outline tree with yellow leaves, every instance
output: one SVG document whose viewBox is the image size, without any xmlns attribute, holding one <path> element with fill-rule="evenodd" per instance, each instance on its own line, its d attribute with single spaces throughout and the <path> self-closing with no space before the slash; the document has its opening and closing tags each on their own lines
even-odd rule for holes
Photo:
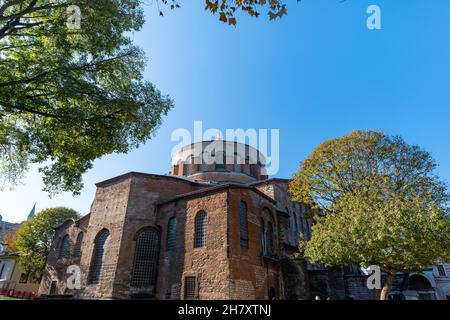
<svg viewBox="0 0 450 320">
<path fill-rule="evenodd" d="M 329 266 L 340 266 L 359 265 L 366 268 L 371 265 L 378 265 L 387 276 L 379 299 L 387 300 L 396 272 L 419 272 L 432 265 L 450 261 L 450 238 L 449 197 L 446 184 L 434 173 L 437 165 L 429 153 L 414 145 L 409 145 L 399 136 L 392 137 L 376 131 L 355 131 L 346 136 L 327 141 L 318 146 L 303 163 L 291 182 L 290 188 L 294 201 L 307 202 L 324 214 L 316 216 L 310 241 L 301 244 L 301 249 L 308 261 Z"/>
</svg>

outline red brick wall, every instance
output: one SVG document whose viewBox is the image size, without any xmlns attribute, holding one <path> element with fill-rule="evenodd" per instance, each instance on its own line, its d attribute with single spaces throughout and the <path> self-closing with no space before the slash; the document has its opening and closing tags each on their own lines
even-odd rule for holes
<svg viewBox="0 0 450 320">
<path fill-rule="evenodd" d="M 44 270 L 43 275 L 38 293 L 40 295 L 45 295 L 49 294 L 51 283 L 53 281 L 58 281 L 57 288 L 58 294 L 69 294 L 74 293 L 67 289 L 66 277 L 67 267 L 74 264 L 79 266 L 80 258 L 73 256 L 74 249 L 79 233 L 83 232 L 85 235 L 87 226 L 89 222 L 89 214 L 76 222 L 69 220 L 63 223 L 56 231 L 52 245 L 52 247 L 47 259 L 47 264 Z M 61 245 L 62 240 L 65 235 L 69 235 L 69 257 L 59 259 L 60 243 Z"/>
<path fill-rule="evenodd" d="M 204 186 L 175 178 L 159 176 L 134 175 L 131 180 L 130 191 L 128 195 L 126 213 L 122 226 L 122 234 L 114 284 L 114 297 L 119 298 L 129 298 L 131 293 L 138 293 L 139 291 L 130 292 L 130 277 L 133 265 L 135 250 L 135 235 L 142 229 L 146 227 L 156 227 L 165 231 L 166 225 L 160 228 L 156 218 L 156 206 L 157 202 L 163 201 L 180 194 L 187 193 L 202 188 Z"/>
<path fill-rule="evenodd" d="M 261 218 L 265 220 L 265 229 L 269 221 L 272 223 L 274 230 L 274 241 L 275 253 L 279 255 L 278 225 L 275 208 L 273 203 L 251 190 L 245 189 L 231 189 L 229 201 L 229 228 L 230 250 L 230 299 L 268 299 L 269 287 L 273 287 L 279 297 L 281 293 L 280 272 L 279 263 L 262 258 L 261 229 Z M 240 242 L 240 210 L 239 208 L 241 199 L 247 204 L 248 224 L 248 233 L 249 241 L 248 248 L 242 248 Z M 268 215 L 262 208 L 267 208 L 271 211 L 271 215 Z"/>
<path fill-rule="evenodd" d="M 161 206 L 158 213 L 158 223 L 162 230 L 162 240 L 157 289 L 157 299 L 183 299 L 183 280 L 185 276 L 195 276 L 198 280 L 198 299 L 227 299 L 229 295 L 228 282 L 229 273 L 228 269 L 227 250 L 227 189 L 210 194 L 199 195 L 193 199 L 184 199 Z M 195 220 L 197 213 L 202 210 L 207 213 L 207 231 L 206 248 L 194 248 Z M 168 252 L 166 246 L 168 220 L 175 215 L 177 221 L 177 235 L 175 252 Z"/>
</svg>

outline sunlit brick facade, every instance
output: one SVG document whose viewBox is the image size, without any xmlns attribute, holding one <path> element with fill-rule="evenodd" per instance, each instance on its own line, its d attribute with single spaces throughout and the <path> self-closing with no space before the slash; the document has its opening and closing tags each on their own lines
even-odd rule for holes
<svg viewBox="0 0 450 320">
<path fill-rule="evenodd" d="M 235 151 L 227 155 L 223 153 L 209 154 L 213 162 L 206 165 L 196 163 L 194 151 L 196 144 L 181 149 L 173 155 L 171 174 L 157 175 L 131 172 L 97 184 L 97 189 L 90 213 L 78 221 L 67 221 L 57 228 L 52 251 L 49 256 L 39 292 L 42 296 L 55 295 L 65 295 L 83 299 L 118 299 L 141 298 L 172 299 L 308 299 L 309 293 L 306 264 L 303 260 L 293 256 L 301 231 L 308 237 L 311 223 L 306 215 L 308 207 L 292 203 L 287 191 L 288 179 L 267 179 L 261 160 L 263 156 L 257 150 L 242 144 L 225 142 L 227 147 L 235 147 Z M 67 286 L 67 267 L 74 264 L 81 267 L 81 290 L 70 290 Z M 69 240 L 69 254 L 62 258 L 60 252 L 65 235 Z M 204 142 L 199 145 L 206 150 L 208 142 Z"/>
</svg>

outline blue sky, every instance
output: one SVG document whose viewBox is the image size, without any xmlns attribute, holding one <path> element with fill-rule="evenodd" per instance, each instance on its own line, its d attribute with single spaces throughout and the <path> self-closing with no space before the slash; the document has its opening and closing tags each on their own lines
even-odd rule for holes
<svg viewBox="0 0 450 320">
<path fill-rule="evenodd" d="M 450 136 L 450 50 L 448 18 L 450 14 L 450 2 L 446 0 L 345 0 L 303 0 L 298 4 L 292 0 L 286 0 L 290 14 L 279 21 L 270 22 L 263 16 L 256 20 L 243 15 L 239 16 L 237 28 L 228 27 L 204 11 L 203 1 L 184 1 L 182 8 L 159 17 L 155 5 L 145 5 L 147 23 L 142 31 L 133 35 L 137 44 L 145 50 L 149 59 L 145 77 L 174 99 L 175 107 L 165 119 L 156 136 L 142 147 L 126 155 L 111 155 L 96 161 L 94 168 L 84 175 L 85 188 L 77 198 L 64 193 L 51 199 L 43 192 L 41 179 L 35 167 L 31 169 L 22 185 L 14 190 L 0 192 L 0 213 L 6 221 L 16 222 L 25 219 L 36 200 L 37 210 L 60 205 L 75 208 L 83 214 L 87 213 L 95 194 L 95 183 L 129 171 L 138 171 L 164 174 L 170 170 L 170 153 L 176 142 L 170 141 L 171 133 L 178 128 L 193 129 L 195 119 L 203 121 L 204 128 L 255 128 L 280 129 L 280 170 L 277 177 L 291 177 L 301 161 L 322 141 L 345 134 L 356 129 L 374 129 L 403 136 L 408 143 L 417 144 L 428 150 L 440 165 L 439 173 L 445 180 L 450 181 L 450 150 L 448 140 Z M 382 11 L 382 30 L 371 31 L 366 28 L 366 9 L 371 4 L 379 5 Z"/>
</svg>

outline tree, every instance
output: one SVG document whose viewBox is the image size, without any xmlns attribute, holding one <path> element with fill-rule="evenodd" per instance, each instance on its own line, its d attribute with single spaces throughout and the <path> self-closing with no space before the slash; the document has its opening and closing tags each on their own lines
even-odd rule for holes
<svg viewBox="0 0 450 320">
<path fill-rule="evenodd" d="M 304 255 L 311 263 L 321 263 L 327 266 L 343 266 L 358 264 L 364 267 L 377 264 L 387 275 L 380 299 L 386 299 L 396 272 L 408 272 L 419 271 L 436 263 L 450 260 L 450 228 L 448 202 L 449 198 L 446 185 L 434 172 L 437 165 L 429 153 L 414 145 L 409 145 L 401 138 L 397 136 L 391 137 L 379 132 L 369 131 L 355 131 L 344 137 L 327 141 L 318 146 L 308 158 L 302 163 L 299 171 L 294 177 L 290 185 L 294 200 L 308 203 L 321 211 L 322 215 L 316 215 L 311 239 L 304 247 Z"/>
<path fill-rule="evenodd" d="M 237 21 L 236 16 L 237 12 L 243 12 L 253 17 L 258 18 L 260 15 L 261 10 L 266 10 L 270 20 L 274 20 L 282 17 L 287 14 L 287 7 L 283 0 L 205 0 L 205 10 L 213 14 L 218 13 L 219 20 L 230 25 L 236 25 Z M 170 4 L 170 9 L 180 8 L 180 0 L 157 0 L 158 6 L 160 2 L 163 4 Z M 160 15 L 164 14 L 160 9 Z M 296 0 L 298 3 L 300 0 Z"/>
<path fill-rule="evenodd" d="M 35 215 L 32 219 L 25 221 L 17 231 L 13 239 L 13 244 L 16 251 L 19 255 L 18 261 L 21 267 L 22 272 L 29 278 L 39 279 L 45 266 L 51 247 L 54 235 L 54 229 L 68 219 L 79 219 L 80 215 L 75 210 L 63 207 L 55 207 L 57 208 L 46 209 Z"/>
<path fill-rule="evenodd" d="M 92 1 L 88 0 L 0 0 L 0 179 L 5 183 L 13 186 L 22 178 L 30 163 L 41 164 L 40 170 L 44 175 L 45 190 L 52 193 L 63 191 L 79 192 L 82 187 L 82 174 L 91 168 L 94 160 L 110 153 L 126 153 L 151 137 L 160 124 L 162 118 L 172 107 L 172 101 L 157 90 L 152 83 L 142 80 L 145 61 L 144 53 L 133 44 L 128 34 L 141 28 L 144 22 L 143 14 L 139 0 Z M 69 5 L 77 5 L 81 10 L 82 18 L 79 30 L 71 21 L 76 18 L 76 12 L 67 9 Z"/>
<path fill-rule="evenodd" d="M 17 250 L 17 248 L 14 239 L 15 239 L 17 230 L 15 228 L 5 235 L 3 241 L 8 247 L 8 251 L 12 252 L 16 252 Z"/>
</svg>

